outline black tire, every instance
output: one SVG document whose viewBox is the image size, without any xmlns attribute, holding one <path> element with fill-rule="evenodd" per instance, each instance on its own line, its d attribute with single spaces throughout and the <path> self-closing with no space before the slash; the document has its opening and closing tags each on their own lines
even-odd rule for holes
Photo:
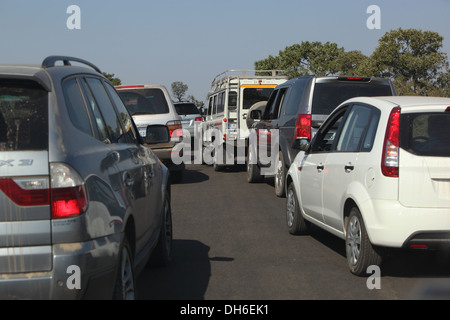
<svg viewBox="0 0 450 320">
<path fill-rule="evenodd" d="M 285 189 L 286 173 L 286 168 L 282 151 L 280 150 L 278 154 L 278 158 L 276 164 L 276 170 L 274 179 L 275 191 L 276 196 L 281 197 L 285 197 L 286 193 Z"/>
<path fill-rule="evenodd" d="M 286 198 L 286 220 L 289 233 L 293 235 L 303 235 L 309 233 L 309 227 L 310 223 L 303 218 L 300 207 L 296 191 L 293 182 L 288 187 Z"/>
<path fill-rule="evenodd" d="M 373 246 L 370 242 L 360 211 L 357 207 L 353 207 L 350 211 L 346 227 L 346 238 L 345 240 L 347 260 L 350 272 L 358 276 L 367 276 L 367 268 L 372 265 L 380 266 L 382 261 L 381 255 Z"/>
<path fill-rule="evenodd" d="M 133 300 L 137 299 L 136 285 L 135 281 L 134 268 L 134 261 L 132 253 L 131 247 L 126 236 L 124 238 L 121 249 L 119 253 L 119 264 L 115 283 L 113 300 Z"/>
<path fill-rule="evenodd" d="M 247 180 L 249 183 L 253 183 L 262 182 L 264 178 L 260 173 L 260 169 L 256 163 L 256 158 L 255 151 L 253 151 L 250 146 L 248 151 L 247 158 L 247 163 L 246 167 L 247 175 Z"/>
<path fill-rule="evenodd" d="M 151 255 L 148 265 L 151 267 L 165 267 L 169 265 L 171 261 L 173 241 L 172 218 L 170 201 L 170 197 L 167 192 L 163 209 L 163 214 L 161 228 L 158 243 Z"/>
</svg>

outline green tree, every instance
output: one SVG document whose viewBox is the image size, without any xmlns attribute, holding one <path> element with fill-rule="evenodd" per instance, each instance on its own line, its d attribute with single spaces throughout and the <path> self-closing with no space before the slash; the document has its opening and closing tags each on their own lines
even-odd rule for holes
<svg viewBox="0 0 450 320">
<path fill-rule="evenodd" d="M 183 98 L 188 89 L 188 85 L 187 85 L 182 82 L 178 81 L 171 83 L 172 94 L 173 92 L 174 97 L 178 99 L 178 101 L 182 101 Z"/>
<path fill-rule="evenodd" d="M 204 107 L 204 102 L 202 101 L 196 100 L 194 96 L 193 95 L 189 95 L 187 98 L 187 100 L 195 104 L 197 108 L 202 109 L 200 108 Z"/>
<path fill-rule="evenodd" d="M 271 55 L 267 58 L 254 63 L 256 70 L 268 70 L 279 69 L 286 70 L 291 77 L 310 74 L 323 75 L 330 75 L 338 73 L 336 60 L 344 51 L 344 49 L 339 47 L 336 43 L 326 42 L 327 43 L 305 41 L 300 44 L 295 44 L 287 47 L 283 50 L 279 51 L 279 55 L 275 57 Z"/>
<path fill-rule="evenodd" d="M 360 65 L 359 71 L 368 75 L 386 77 L 392 79 L 396 88 L 398 93 L 402 95 L 435 95 L 448 96 L 449 65 L 446 53 L 442 52 L 443 38 L 438 33 L 430 31 L 423 31 L 415 29 L 403 29 L 399 29 L 388 32 L 380 38 L 378 46 L 370 57 L 370 61 L 366 61 Z"/>
<path fill-rule="evenodd" d="M 120 79 L 116 77 L 115 78 L 115 74 L 109 74 L 105 72 L 101 73 L 113 84 L 111 85 L 117 86 L 122 84 Z"/>
</svg>

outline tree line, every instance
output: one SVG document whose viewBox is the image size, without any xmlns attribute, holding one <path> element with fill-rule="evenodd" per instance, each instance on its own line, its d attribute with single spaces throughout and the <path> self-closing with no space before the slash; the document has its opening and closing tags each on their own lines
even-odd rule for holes
<svg viewBox="0 0 450 320">
<path fill-rule="evenodd" d="M 448 57 L 446 53 L 442 51 L 443 43 L 443 37 L 436 32 L 413 29 L 399 29 L 385 33 L 378 41 L 378 45 L 372 54 L 368 57 L 358 50 L 346 51 L 336 43 L 328 42 L 324 43 L 316 41 L 312 42 L 306 41 L 286 47 L 284 50 L 280 50 L 277 56 L 269 55 L 267 58 L 254 62 L 255 70 L 285 70 L 291 78 L 303 75 L 314 74 L 320 76 L 338 75 L 343 76 L 353 76 L 382 77 L 391 79 L 399 95 L 417 95 L 450 97 L 449 82 L 450 78 Z"/>
</svg>

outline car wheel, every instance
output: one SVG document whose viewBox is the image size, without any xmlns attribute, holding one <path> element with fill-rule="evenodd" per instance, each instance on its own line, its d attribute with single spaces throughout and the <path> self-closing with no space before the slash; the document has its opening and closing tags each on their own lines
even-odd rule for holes
<svg viewBox="0 0 450 320">
<path fill-rule="evenodd" d="M 162 224 L 160 228 L 160 233 L 158 243 L 153 252 L 149 261 L 149 266 L 154 267 L 164 267 L 169 265 L 171 260 L 173 240 L 172 223 L 172 216 L 171 211 L 170 198 L 169 194 L 166 194 L 165 201 L 163 209 L 163 217 Z"/>
<path fill-rule="evenodd" d="M 278 157 L 276 161 L 276 169 L 274 181 L 275 183 L 275 192 L 278 197 L 284 197 L 285 195 L 285 183 L 286 173 L 284 161 L 284 159 L 281 149 L 278 154 Z"/>
<path fill-rule="evenodd" d="M 374 248 L 370 242 L 359 208 L 353 207 L 350 212 L 348 219 L 346 230 L 346 237 L 345 241 L 346 247 L 346 255 L 349 268 L 352 273 L 359 276 L 367 275 L 367 268 L 371 265 L 381 265 L 381 256 Z"/>
<path fill-rule="evenodd" d="M 263 177 L 260 173 L 260 169 L 256 163 L 256 155 L 254 150 L 253 152 L 251 148 L 249 148 L 247 158 L 247 164 L 246 168 L 247 174 L 247 181 L 250 183 L 254 183 L 263 181 Z"/>
<path fill-rule="evenodd" d="M 223 168 L 223 166 L 219 164 L 217 150 L 214 150 L 214 158 L 213 158 L 214 160 L 213 167 L 215 171 L 221 171 Z"/>
<path fill-rule="evenodd" d="M 136 287 L 135 282 L 133 261 L 132 252 L 130 245 L 126 237 L 125 237 L 123 241 L 122 247 L 120 251 L 119 258 L 119 263 L 118 274 L 117 274 L 114 292 L 114 299 L 119 300 L 136 300 Z"/>
<path fill-rule="evenodd" d="M 293 183 L 291 183 L 288 188 L 286 198 L 286 219 L 289 233 L 295 235 L 299 235 L 308 233 L 309 229 L 309 222 L 304 219 L 301 213 L 301 209 L 299 203 L 297 194 Z"/>
</svg>

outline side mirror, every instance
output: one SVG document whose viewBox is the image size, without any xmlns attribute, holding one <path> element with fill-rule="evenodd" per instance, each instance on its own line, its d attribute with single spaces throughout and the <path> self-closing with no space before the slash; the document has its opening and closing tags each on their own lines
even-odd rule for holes
<svg viewBox="0 0 450 320">
<path fill-rule="evenodd" d="M 294 149 L 307 152 L 309 149 L 311 144 L 309 139 L 302 138 L 304 139 L 298 139 L 294 140 L 293 145 L 293 149 Z"/>
<path fill-rule="evenodd" d="M 257 109 L 253 110 L 251 110 L 249 116 L 250 119 L 255 120 L 261 120 L 262 115 L 262 111 Z"/>
<path fill-rule="evenodd" d="M 170 136 L 169 129 L 166 125 L 149 125 L 146 130 L 146 136 L 143 141 L 147 144 L 152 144 L 167 143 L 171 140 Z"/>
</svg>

